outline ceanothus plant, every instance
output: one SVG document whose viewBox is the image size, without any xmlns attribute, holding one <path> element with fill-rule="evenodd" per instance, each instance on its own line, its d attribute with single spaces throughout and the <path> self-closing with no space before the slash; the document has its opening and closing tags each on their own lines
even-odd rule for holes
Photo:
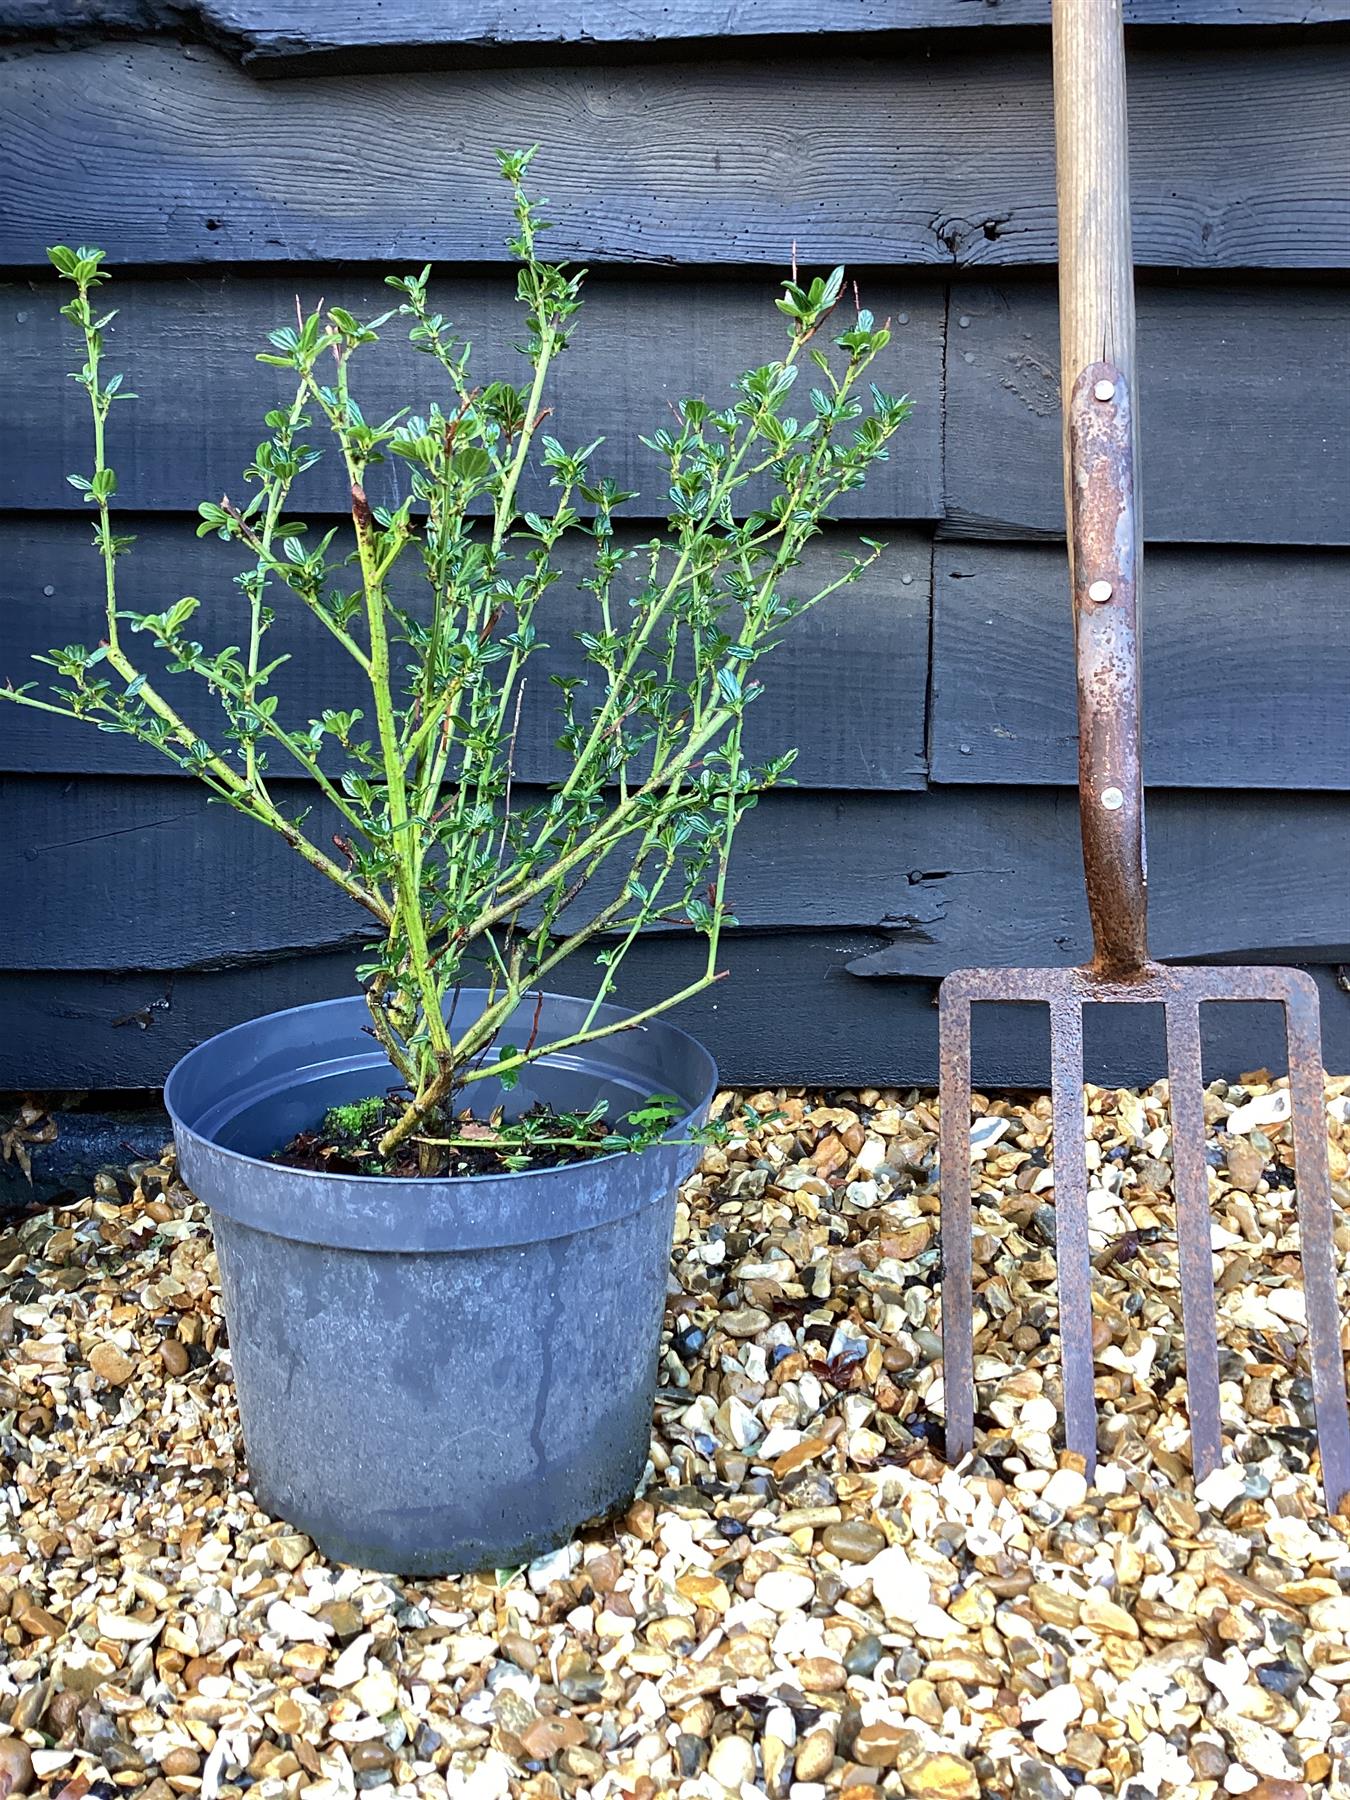
<svg viewBox="0 0 1350 1800">
<path fill-rule="evenodd" d="M 428 1136 L 470 1085 L 492 1076 L 509 1086 L 527 1063 L 561 1046 L 548 1040 L 498 1048 L 500 1029 L 565 959 L 589 944 L 603 972 L 573 1047 L 619 1028 L 600 1019 L 628 953 L 645 929 L 683 923 L 707 940 L 703 969 L 691 983 L 635 1016 L 652 1018 L 714 982 L 727 909 L 728 860 L 739 819 L 790 767 L 791 751 L 756 766 L 742 748 L 745 711 L 761 693 L 760 666 L 800 615 L 868 568 L 882 547 L 867 539 L 825 587 L 803 590 L 801 554 L 839 496 L 859 489 L 910 409 L 864 379 L 890 332 L 861 309 L 825 352 L 814 342 L 842 297 L 844 273 L 782 287 L 789 342 L 781 358 L 737 376 L 725 406 L 690 398 L 644 442 L 662 465 L 668 520 L 646 543 L 621 541 L 614 516 L 631 499 L 595 466 L 602 440 L 575 449 L 545 430 L 549 372 L 576 327 L 584 275 L 540 260 L 536 245 L 545 222 L 524 188 L 531 152 L 498 156 L 512 196 L 527 379 L 473 385 L 468 347 L 432 304 L 427 272 L 388 279 L 399 303 L 375 320 L 329 305 L 273 332 L 260 360 L 285 371 L 294 387 L 245 473 L 248 499 L 202 504 L 198 535 L 215 534 L 241 555 L 239 644 L 212 651 L 196 640 L 197 597 L 149 615 L 128 609 L 118 596 L 119 566 L 132 540 L 114 530 L 107 430 L 123 377 L 104 374 L 103 252 L 55 247 L 49 258 L 76 292 L 62 311 L 82 335 L 93 432 L 93 471 L 69 477 L 95 511 L 94 539 L 105 572 L 102 641 L 40 656 L 58 678 L 45 698 L 32 684 L 0 686 L 3 697 L 133 736 L 203 781 L 216 799 L 274 831 L 372 917 L 372 944 L 360 973 L 375 1033 L 407 1088 L 407 1103 L 379 1142 L 384 1158 L 415 1137 L 423 1170 L 434 1173 L 443 1151 Z M 547 652 L 548 591 L 564 578 L 559 547 L 579 538 L 588 552 L 585 679 L 553 674 L 566 776 L 522 793 L 514 770 L 525 673 Z M 278 602 L 307 609 L 356 667 L 369 704 L 288 720 L 267 641 Z M 395 320 L 434 366 L 439 396 L 371 423 L 356 398 L 355 367 Z M 318 534 L 290 515 L 294 488 L 321 457 L 320 436 L 342 461 L 351 521 Z M 220 727 L 210 740 L 189 722 L 137 661 L 136 639 L 149 640 L 170 675 L 203 681 L 220 706 Z M 324 842 L 275 777 L 298 774 L 339 823 Z M 403 473 L 397 505 L 371 505 L 366 471 L 392 460 Z M 482 1014 L 458 1025 L 454 1000 L 468 978 L 490 988 Z M 552 507 L 525 511 L 518 498 L 527 469 L 545 474 Z M 421 601 L 404 598 L 405 565 L 421 562 Z M 794 413 L 804 361 L 817 380 Z"/>
</svg>

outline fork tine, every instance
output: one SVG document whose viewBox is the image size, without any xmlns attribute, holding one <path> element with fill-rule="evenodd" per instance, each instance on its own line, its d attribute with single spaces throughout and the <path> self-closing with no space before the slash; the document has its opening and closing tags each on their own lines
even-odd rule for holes
<svg viewBox="0 0 1350 1800">
<path fill-rule="evenodd" d="M 1217 1331 L 1212 1258 L 1212 1235 L 1206 1166 L 1199 1005 L 1193 998 L 1180 998 L 1167 1002 L 1165 1012 L 1173 1159 L 1173 1186 L 1178 1238 L 1183 1330 L 1194 1479 L 1202 1480 L 1222 1464 Z"/>
<path fill-rule="evenodd" d="M 1088 1228 L 1081 1005 L 1072 999 L 1050 1005 L 1057 1276 L 1066 1444 L 1085 1459 L 1088 1480 L 1095 1473 L 1097 1421 L 1094 1388 L 1091 1307 L 1091 1269 Z"/>
<path fill-rule="evenodd" d="M 1334 1222 L 1326 1144 L 1325 1107 L 1317 995 L 1309 978 L 1292 979 L 1286 1002 L 1286 1024 L 1301 1257 L 1317 1425 L 1327 1506 L 1336 1513 L 1350 1492 L 1350 1433 L 1336 1285 L 1337 1255 L 1334 1240 Z"/>
<path fill-rule="evenodd" d="M 947 1461 L 955 1465 L 972 1449 L 974 1436 L 972 1188 L 970 1156 L 971 1065 L 971 1002 L 939 989 L 940 1091 L 940 1199 L 941 1207 L 943 1384 L 945 1409 L 945 1445 Z"/>
</svg>

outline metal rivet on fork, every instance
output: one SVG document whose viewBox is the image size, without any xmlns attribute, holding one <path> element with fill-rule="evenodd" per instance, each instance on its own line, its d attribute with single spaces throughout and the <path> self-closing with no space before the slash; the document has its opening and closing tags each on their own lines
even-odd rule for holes
<svg viewBox="0 0 1350 1800">
<path fill-rule="evenodd" d="M 1093 390 L 1095 399 L 1100 402 L 1106 402 L 1115 397 L 1115 386 L 1112 381 L 1103 379 L 1096 382 Z"/>
<path fill-rule="evenodd" d="M 1090 584 L 1087 590 L 1087 595 L 1090 601 L 1099 605 L 1104 604 L 1111 599 L 1113 592 L 1112 584 L 1105 580 L 1096 580 Z"/>
</svg>

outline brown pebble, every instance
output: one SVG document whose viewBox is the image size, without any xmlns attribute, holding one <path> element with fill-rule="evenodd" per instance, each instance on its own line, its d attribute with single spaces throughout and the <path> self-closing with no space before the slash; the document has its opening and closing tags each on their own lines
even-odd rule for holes
<svg viewBox="0 0 1350 1800">
<path fill-rule="evenodd" d="M 114 1387 L 125 1385 L 132 1377 L 135 1366 L 129 1356 L 115 1344 L 101 1340 L 90 1348 L 87 1359 L 90 1369 L 105 1382 Z"/>
<path fill-rule="evenodd" d="M 502 1654 L 519 1668 L 529 1673 L 535 1669 L 539 1660 L 539 1652 L 536 1646 L 528 1639 L 516 1632 L 507 1632 L 501 1637 L 500 1646 Z"/>
<path fill-rule="evenodd" d="M 824 1549 L 841 1560 L 851 1563 L 866 1563 L 887 1547 L 885 1535 L 880 1528 L 861 1520 L 846 1520 L 826 1527 L 822 1539 Z"/>
<path fill-rule="evenodd" d="M 816 1728 L 807 1733 L 802 1739 L 797 1751 L 794 1768 L 795 1780 L 805 1782 L 821 1781 L 831 1770 L 835 1757 L 835 1739 L 832 1731 L 827 1728 Z"/>
<path fill-rule="evenodd" d="M 656 1510 L 650 1501 L 638 1500 L 630 1507 L 623 1521 L 625 1529 L 644 1541 L 650 1541 L 655 1533 Z"/>
<path fill-rule="evenodd" d="M 348 1751 L 349 1762 L 355 1775 L 387 1770 L 392 1766 L 394 1754 L 380 1738 L 351 1745 Z"/>
<path fill-rule="evenodd" d="M 62 1737 L 74 1724 L 82 1702 L 79 1694 L 71 1690 L 63 1690 L 54 1696 L 47 1708 L 44 1723 L 49 1733 L 56 1738 Z"/>
<path fill-rule="evenodd" d="M 915 1800 L 979 1800 L 980 1783 L 972 1764 L 963 1756 L 946 1750 L 927 1754 L 900 1769 L 904 1792 Z"/>
<path fill-rule="evenodd" d="M 564 1749 L 583 1744 L 586 1736 L 585 1727 L 579 1719 L 569 1715 L 564 1717 L 556 1716 L 540 1716 L 520 1734 L 519 1741 L 525 1756 L 532 1761 L 548 1761 Z"/>
<path fill-rule="evenodd" d="M 1062 1759 L 1066 1765 L 1088 1775 L 1101 1766 L 1103 1743 L 1093 1732 L 1079 1728 L 1068 1733 Z"/>
<path fill-rule="evenodd" d="M 16 1595 L 11 1607 L 11 1616 L 28 1636 L 36 1638 L 48 1637 L 59 1638 L 64 1634 L 65 1626 L 51 1612 L 40 1606 L 27 1594 Z"/>
<path fill-rule="evenodd" d="M 162 1342 L 160 1352 L 162 1363 L 169 1374 L 176 1377 L 185 1374 L 189 1368 L 190 1358 L 187 1347 L 177 1338 L 169 1337 Z"/>
<path fill-rule="evenodd" d="M 1192 1742 L 1188 1751 L 1188 1759 L 1197 1777 L 1202 1780 L 1221 1780 L 1229 1767 L 1229 1757 L 1220 1743 L 1202 1738 Z"/>
<path fill-rule="evenodd" d="M 794 1667 L 799 1685 L 806 1693 L 829 1693 L 843 1690 L 847 1681 L 847 1673 L 842 1664 L 827 1657 L 814 1657 L 805 1659 Z"/>
<path fill-rule="evenodd" d="M 28 1746 L 18 1737 L 0 1738 L 0 1792 L 17 1796 L 28 1793 L 34 1778 L 32 1759 Z"/>
<path fill-rule="evenodd" d="M 887 1721 L 880 1721 L 861 1727 L 852 1745 L 852 1759 L 865 1768 L 891 1768 L 922 1748 L 918 1735 L 912 1730 Z"/>
<path fill-rule="evenodd" d="M 189 1746 L 179 1746 L 168 1752 L 160 1761 L 161 1772 L 166 1776 L 195 1776 L 201 1767 L 201 1755 Z"/>
<path fill-rule="evenodd" d="M 1267 1157 L 1250 1143 L 1239 1139 L 1233 1143 L 1226 1153 L 1225 1160 L 1228 1179 L 1232 1186 L 1246 1193 L 1255 1193 L 1263 1176 Z"/>
<path fill-rule="evenodd" d="M 905 1689 L 905 1709 L 908 1714 L 935 1728 L 942 1724 L 943 1708 L 934 1683 L 924 1678 L 918 1678 L 909 1682 Z"/>
</svg>

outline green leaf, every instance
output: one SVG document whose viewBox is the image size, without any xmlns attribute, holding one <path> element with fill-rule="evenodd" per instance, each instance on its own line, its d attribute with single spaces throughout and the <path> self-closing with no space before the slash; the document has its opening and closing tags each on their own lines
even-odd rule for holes
<svg viewBox="0 0 1350 1800">
<path fill-rule="evenodd" d="M 739 678 L 731 669 L 724 667 L 717 671 L 717 685 L 724 699 L 733 706 L 739 706 L 744 698 Z"/>
</svg>

